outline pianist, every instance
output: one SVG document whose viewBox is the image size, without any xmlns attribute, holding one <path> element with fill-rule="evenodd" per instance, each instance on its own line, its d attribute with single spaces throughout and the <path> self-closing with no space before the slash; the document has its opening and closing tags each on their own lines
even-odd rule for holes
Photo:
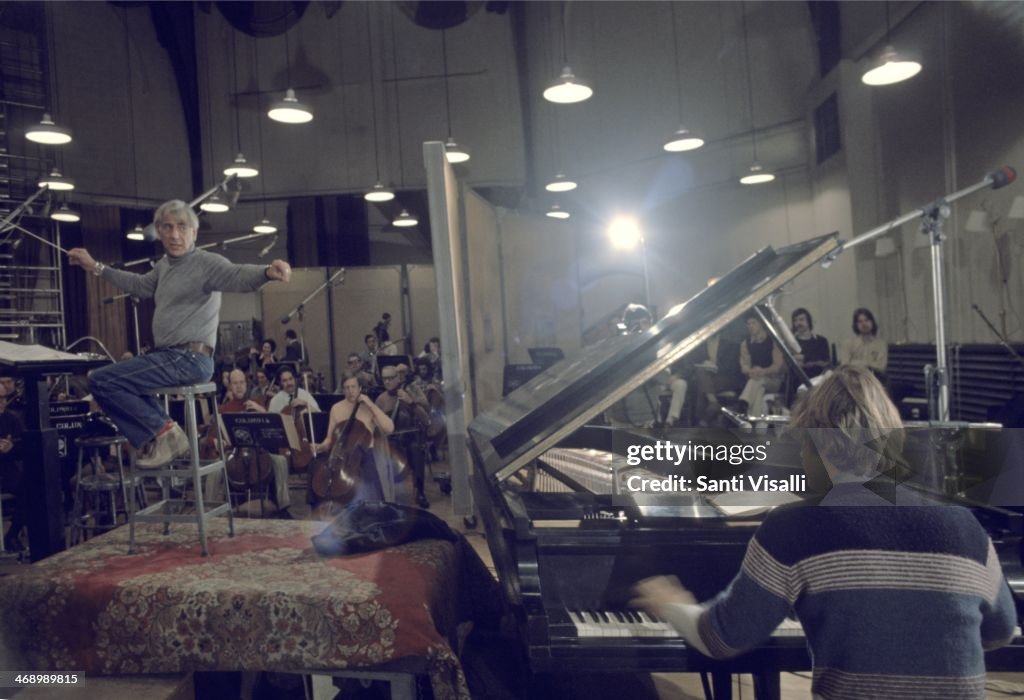
<svg viewBox="0 0 1024 700">
<path fill-rule="evenodd" d="M 839 368 L 809 395 L 794 417 L 793 427 L 801 431 L 806 466 L 818 459 L 833 486 L 818 503 L 777 510 L 767 516 L 750 542 L 740 572 L 723 592 L 701 605 L 674 578 L 658 577 L 637 583 L 633 604 L 668 620 L 693 647 L 714 658 L 732 657 L 765 641 L 791 611 L 795 611 L 804 630 L 814 663 L 812 691 L 815 698 L 883 697 L 890 700 L 932 698 L 985 698 L 985 669 L 983 651 L 1009 643 L 1015 624 L 1015 606 L 990 540 L 969 510 L 955 506 L 893 505 L 895 488 L 886 500 L 864 486 L 866 482 L 894 465 L 903 444 L 899 416 L 876 377 L 866 368 L 849 366 Z"/>
<path fill-rule="evenodd" d="M 71 262 L 136 296 L 155 300 L 152 330 L 155 348 L 147 354 L 98 369 L 90 377 L 90 388 L 95 399 L 133 446 L 141 452 L 137 465 L 145 467 L 161 466 L 188 449 L 188 442 L 183 430 L 166 413 L 151 392 L 161 387 L 185 385 L 208 381 L 214 369 L 213 355 L 220 308 L 222 291 L 253 292 L 269 280 L 288 281 L 292 272 L 287 262 L 275 259 L 270 265 L 235 265 L 221 256 L 195 247 L 199 219 L 189 205 L 177 199 L 161 204 L 154 214 L 154 225 L 166 254 L 145 275 L 117 270 L 96 261 L 85 248 L 74 248 L 67 253 Z"/>
</svg>

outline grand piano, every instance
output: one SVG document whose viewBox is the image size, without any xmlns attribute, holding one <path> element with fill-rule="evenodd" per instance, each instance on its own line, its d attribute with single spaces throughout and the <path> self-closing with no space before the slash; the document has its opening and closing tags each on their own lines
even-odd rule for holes
<svg viewBox="0 0 1024 700">
<path fill-rule="evenodd" d="M 773 501 L 767 496 L 753 507 L 730 508 L 726 501 L 698 493 L 678 493 L 663 497 L 632 494 L 624 485 L 630 476 L 661 478 L 673 468 L 654 460 L 632 465 L 626 458 L 629 446 L 650 444 L 652 437 L 592 425 L 592 419 L 809 268 L 821 262 L 836 245 L 834 233 L 783 248 L 761 250 L 713 285 L 673 310 L 646 332 L 608 339 L 558 363 L 507 396 L 501 404 L 475 418 L 469 427 L 475 469 L 474 492 L 507 605 L 514 617 L 532 673 L 710 672 L 717 700 L 729 697 L 731 673 L 753 673 L 757 698 L 779 697 L 779 672 L 811 669 L 803 633 L 795 620 L 782 626 L 765 645 L 729 661 L 714 661 L 690 649 L 664 622 L 626 608 L 631 585 L 646 576 L 673 573 L 702 601 L 716 594 L 738 572 L 748 541 Z M 977 506 L 975 511 L 997 545 L 1014 589 L 1019 594 L 1021 514 L 994 507 Z M 988 655 L 989 669 L 1024 670 L 1024 657 L 1016 645 Z M 694 477 L 684 464 L 682 477 Z M 796 461 L 788 469 L 801 474 Z"/>
</svg>

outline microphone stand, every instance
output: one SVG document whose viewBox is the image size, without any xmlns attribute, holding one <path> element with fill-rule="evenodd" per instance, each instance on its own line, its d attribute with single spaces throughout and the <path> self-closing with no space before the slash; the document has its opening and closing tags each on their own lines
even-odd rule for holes
<svg viewBox="0 0 1024 700">
<path fill-rule="evenodd" d="M 931 252 L 932 286 L 936 355 L 936 364 L 928 370 L 929 427 L 938 431 L 931 434 L 931 441 L 937 452 L 941 466 L 942 486 L 948 495 L 963 495 L 963 474 L 956 456 L 956 447 L 963 438 L 966 428 L 994 429 L 1003 427 L 997 423 L 969 424 L 950 421 L 949 408 L 950 398 L 945 326 L 943 255 L 942 244 L 945 240 L 944 223 L 951 213 L 950 203 L 986 188 L 998 189 L 1014 181 L 1017 175 L 1013 168 L 1004 167 L 991 172 L 980 182 L 939 198 L 928 204 L 905 214 L 866 232 L 845 243 L 840 243 L 825 259 L 822 266 L 827 268 L 844 250 L 870 241 L 916 218 L 921 220 L 921 232 L 929 237 Z"/>
<path fill-rule="evenodd" d="M 936 354 L 936 360 L 930 379 L 930 384 L 937 388 L 929 407 L 931 417 L 941 422 L 948 422 L 950 397 L 944 312 L 944 281 L 942 244 L 945 240 L 944 221 L 951 214 L 950 203 L 980 190 L 989 188 L 998 189 L 1014 181 L 1017 173 L 1011 168 L 1005 167 L 991 172 L 980 182 L 939 198 L 924 206 L 902 215 L 862 234 L 845 243 L 840 243 L 825 259 L 822 267 L 828 267 L 844 250 L 870 241 L 916 218 L 921 219 L 921 233 L 929 236 L 931 251 L 932 285 Z"/>
<path fill-rule="evenodd" d="M 287 324 L 295 314 L 302 312 L 307 304 L 329 286 L 333 284 L 338 277 L 342 278 L 337 281 L 341 282 L 344 280 L 345 268 L 341 268 L 294 307 L 279 319 L 282 324 Z M 305 352 L 304 345 L 303 352 Z"/>
<path fill-rule="evenodd" d="M 136 356 L 140 356 L 141 352 L 140 331 L 139 324 L 138 305 L 142 299 L 129 293 L 125 292 L 120 294 L 105 298 L 102 302 L 106 304 L 126 297 L 131 302 L 134 326 L 135 346 L 135 352 Z"/>
</svg>

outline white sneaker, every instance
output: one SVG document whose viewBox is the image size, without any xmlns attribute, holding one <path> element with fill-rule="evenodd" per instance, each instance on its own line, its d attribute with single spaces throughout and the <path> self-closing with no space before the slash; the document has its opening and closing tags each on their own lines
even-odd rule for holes
<svg viewBox="0 0 1024 700">
<path fill-rule="evenodd" d="M 154 440 L 155 444 L 149 452 L 137 458 L 136 465 L 141 468 L 158 468 L 168 464 L 178 457 L 190 452 L 190 443 L 186 434 L 176 422 L 170 429 L 159 436 Z"/>
</svg>

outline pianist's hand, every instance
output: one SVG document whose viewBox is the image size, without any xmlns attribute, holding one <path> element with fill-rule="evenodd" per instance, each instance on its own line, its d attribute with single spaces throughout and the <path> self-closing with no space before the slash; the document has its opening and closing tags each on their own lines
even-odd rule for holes
<svg viewBox="0 0 1024 700">
<path fill-rule="evenodd" d="M 635 597 L 629 602 L 630 607 L 638 608 L 661 617 L 665 608 L 675 604 L 698 605 L 697 601 L 693 594 L 682 586 L 676 576 L 658 576 L 642 580 L 633 586 L 632 591 Z"/>
</svg>

